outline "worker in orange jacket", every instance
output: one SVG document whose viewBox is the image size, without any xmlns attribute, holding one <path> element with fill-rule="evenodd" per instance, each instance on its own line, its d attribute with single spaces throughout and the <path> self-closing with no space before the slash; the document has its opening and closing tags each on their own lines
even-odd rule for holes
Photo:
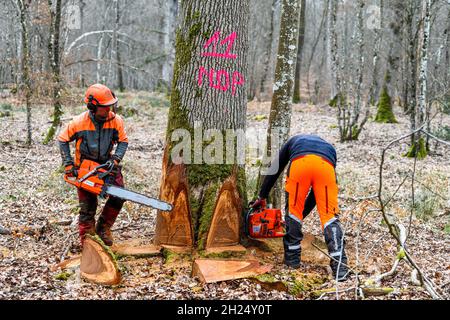
<svg viewBox="0 0 450 320">
<path fill-rule="evenodd" d="M 87 105 L 88 110 L 73 119 L 59 134 L 58 138 L 62 159 L 66 174 L 70 176 L 78 176 L 77 170 L 83 160 L 88 159 L 103 164 L 109 161 L 113 162 L 115 175 L 113 184 L 122 187 L 124 186 L 120 163 L 124 156 L 128 146 L 128 140 L 122 118 L 114 112 L 119 100 L 109 88 L 101 84 L 94 84 L 87 89 L 84 100 Z M 79 234 L 82 245 L 86 234 L 94 235 L 97 233 L 107 246 L 111 246 L 113 242 L 111 229 L 125 201 L 116 197 L 109 197 L 96 224 L 95 223 L 95 216 L 98 203 L 97 195 L 78 188 L 79 206 Z M 75 160 L 71 156 L 69 143 L 75 140 Z M 116 148 L 113 154 L 114 144 Z"/>
<path fill-rule="evenodd" d="M 286 234 L 283 239 L 284 247 L 284 264 L 294 268 L 300 268 L 300 262 L 303 219 L 309 214 L 316 205 L 319 213 L 322 228 L 329 253 L 331 257 L 330 264 L 333 274 L 340 282 L 348 277 L 347 259 L 344 248 L 344 233 L 338 219 L 339 210 L 338 203 L 338 189 L 335 171 L 337 159 L 336 150 L 330 143 L 315 135 L 294 135 L 282 147 L 276 159 L 272 162 L 271 167 L 279 169 L 273 174 L 265 175 L 260 191 L 258 200 L 250 205 L 254 208 L 265 207 L 267 197 L 278 178 L 288 164 L 287 177 L 285 186 L 286 196 L 286 212 L 285 216 Z"/>
</svg>

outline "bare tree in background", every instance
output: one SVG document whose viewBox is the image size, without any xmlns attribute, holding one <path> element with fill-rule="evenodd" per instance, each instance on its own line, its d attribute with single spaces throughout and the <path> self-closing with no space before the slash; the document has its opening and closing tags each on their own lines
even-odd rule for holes
<svg viewBox="0 0 450 320">
<path fill-rule="evenodd" d="M 280 7 L 280 0 L 273 0 L 271 8 L 270 25 L 269 30 L 266 37 L 265 44 L 264 56 L 262 60 L 263 62 L 263 69 L 260 83 L 260 87 L 259 94 L 260 96 L 266 92 L 266 87 L 267 77 L 269 73 L 269 69 L 271 58 L 273 40 L 274 32 L 274 27 L 276 10 Z"/>
<path fill-rule="evenodd" d="M 369 116 L 369 106 L 366 104 L 366 110 L 361 121 L 360 118 L 362 113 L 364 84 L 363 82 L 364 68 L 364 1 L 358 0 L 356 5 L 357 17 L 355 33 L 352 37 L 352 41 L 356 50 L 356 58 L 351 54 L 351 59 L 347 58 L 349 49 L 343 43 L 343 59 L 339 58 L 339 51 L 337 39 L 337 30 L 336 26 L 337 16 L 337 3 L 331 3 L 329 28 L 331 45 L 330 50 L 333 79 L 333 91 L 335 94 L 330 104 L 337 107 L 337 117 L 341 141 L 357 140 Z M 347 22 L 345 21 L 344 27 L 347 28 Z M 345 13 L 347 17 L 349 8 Z"/>
<path fill-rule="evenodd" d="M 22 55 L 22 79 L 26 105 L 27 123 L 27 133 L 26 144 L 31 146 L 32 140 L 31 110 L 31 97 L 30 68 L 29 42 L 29 38 L 27 22 L 27 13 L 29 6 L 29 2 L 22 0 L 17 0 L 17 5 L 18 9 L 21 28 Z"/>
<path fill-rule="evenodd" d="M 299 21 L 298 44 L 297 59 L 295 73 L 294 91 L 293 98 L 293 103 L 300 103 L 300 87 L 301 67 L 303 51 L 304 40 L 305 36 L 305 24 L 306 4 L 306 0 L 301 0 L 301 8 Z"/>
<path fill-rule="evenodd" d="M 48 4 L 50 12 L 50 35 L 48 45 L 48 52 L 53 83 L 52 94 L 52 102 L 53 106 L 52 123 L 43 142 L 45 145 L 53 139 L 57 129 L 61 123 L 61 117 L 63 113 L 62 109 L 61 96 L 63 87 L 62 86 L 61 72 L 60 55 L 60 41 L 62 0 L 56 0 L 55 5 L 55 11 L 53 11 L 53 4 L 52 0 L 48 0 Z"/>
<path fill-rule="evenodd" d="M 270 112 L 269 121 L 269 125 L 267 133 L 267 150 L 266 155 L 269 159 L 275 154 L 281 145 L 287 141 L 290 129 L 292 110 L 292 102 L 295 73 L 295 67 L 297 59 L 298 24 L 299 22 L 300 0 L 282 0 L 282 12 L 280 26 L 280 35 L 278 47 L 277 60 L 273 87 L 274 87 Z M 279 179 L 272 190 L 269 201 L 275 207 L 281 207 L 282 188 L 281 183 L 281 179 Z M 272 139 L 275 135 L 279 137 L 278 142 L 277 150 L 272 150 Z M 260 183 L 264 180 L 260 178 Z"/>
<path fill-rule="evenodd" d="M 430 39 L 431 15 L 431 7 L 434 1 L 432 0 L 424 0 L 422 4 L 420 24 L 418 30 L 418 35 L 419 39 L 418 44 L 417 60 L 418 64 L 417 65 L 416 96 L 416 104 L 415 108 L 411 110 L 410 118 L 415 117 L 411 124 L 411 132 L 425 125 L 425 122 L 430 119 L 426 119 L 428 99 L 427 98 L 428 93 L 427 80 L 428 61 L 429 57 L 428 52 Z M 427 156 L 427 151 L 424 138 L 419 134 L 413 135 L 411 147 L 407 155 L 413 157 L 423 158 Z"/>
<path fill-rule="evenodd" d="M 157 89 L 165 91 L 169 88 L 170 78 L 170 71 L 172 66 L 170 62 L 172 60 L 171 55 L 173 54 L 172 45 L 172 35 L 174 31 L 174 27 L 177 13 L 178 9 L 178 2 L 175 0 L 166 1 L 168 0 L 160 0 L 159 4 L 161 8 L 160 27 L 161 33 L 159 34 L 160 52 L 158 53 L 159 59 L 158 63 L 159 73 L 159 78 L 157 82 Z"/>
<path fill-rule="evenodd" d="M 123 70 L 122 66 L 121 53 L 120 54 L 121 49 L 119 36 L 117 33 L 118 29 L 119 31 L 120 23 L 120 5 L 119 1 L 115 1 L 115 25 L 114 29 L 116 32 L 115 31 L 114 44 L 116 61 L 117 73 L 117 86 L 121 92 L 125 91 L 125 87 L 123 79 Z"/>
</svg>

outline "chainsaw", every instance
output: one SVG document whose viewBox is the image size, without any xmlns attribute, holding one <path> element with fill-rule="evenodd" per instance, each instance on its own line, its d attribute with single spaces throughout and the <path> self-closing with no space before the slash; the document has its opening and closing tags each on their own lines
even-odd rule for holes
<svg viewBox="0 0 450 320">
<path fill-rule="evenodd" d="M 272 209 L 261 207 L 257 209 L 250 208 L 245 218 L 245 231 L 247 236 L 251 238 L 275 238 L 282 237 L 286 234 L 285 231 L 285 224 L 282 219 L 281 210 L 279 209 Z"/>
<path fill-rule="evenodd" d="M 143 195 L 111 184 L 113 177 L 112 171 L 115 165 L 111 162 L 107 162 L 104 164 L 99 164 L 91 160 L 83 160 L 79 169 L 77 177 L 75 177 L 64 175 L 64 180 L 70 184 L 99 196 L 104 199 L 109 195 L 151 207 L 163 211 L 170 211 L 173 209 L 172 205 L 166 202 Z"/>
</svg>

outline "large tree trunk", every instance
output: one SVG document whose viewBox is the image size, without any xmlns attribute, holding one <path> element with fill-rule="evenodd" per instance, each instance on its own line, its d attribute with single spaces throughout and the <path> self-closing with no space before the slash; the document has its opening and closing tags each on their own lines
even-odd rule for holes
<svg viewBox="0 0 450 320">
<path fill-rule="evenodd" d="M 247 73 L 247 55 L 248 47 L 247 32 L 249 12 L 249 1 L 217 0 L 206 1 L 196 0 L 186 0 L 181 3 L 180 23 L 176 35 L 176 49 L 168 123 L 161 181 L 160 198 L 173 204 L 174 208 L 171 213 L 158 212 L 155 240 L 155 244 L 190 247 L 195 247 L 200 250 L 217 247 L 238 245 L 242 238 L 242 209 L 246 202 L 244 160 L 239 158 L 245 150 L 234 137 L 225 144 L 224 139 L 226 134 L 243 132 L 245 128 L 246 110 L 246 95 L 244 83 Z M 238 142 L 238 152 L 234 151 L 236 142 Z M 184 145 L 178 141 L 183 138 Z M 226 150 L 226 163 L 224 160 Z"/>
<path fill-rule="evenodd" d="M 299 26 L 298 41 L 297 59 L 295 73 L 294 91 L 293 98 L 293 103 L 300 103 L 300 84 L 301 66 L 304 40 L 305 36 L 305 22 L 306 4 L 306 0 L 301 0 L 301 6 Z"/>
<path fill-rule="evenodd" d="M 26 104 L 27 124 L 27 133 L 26 144 L 31 146 L 32 140 L 31 115 L 31 93 L 30 70 L 30 61 L 28 41 L 29 40 L 27 24 L 26 14 L 29 4 L 21 0 L 17 0 L 18 8 L 19 8 L 20 22 L 22 29 L 21 33 L 22 49 L 22 77 L 23 81 Z"/>
<path fill-rule="evenodd" d="M 48 0 L 51 20 L 50 19 L 51 27 L 49 50 L 49 58 L 51 65 L 51 69 L 53 84 L 52 97 L 54 110 L 53 111 L 51 127 L 49 129 L 43 143 L 46 144 L 53 139 L 57 129 L 61 123 L 62 108 L 61 101 L 61 95 L 62 87 L 60 69 L 60 36 L 61 14 L 61 0 L 56 0 L 56 8 L 54 14 L 52 8 L 52 0 Z"/>
<path fill-rule="evenodd" d="M 280 34 L 275 74 L 274 79 L 274 88 L 269 119 L 269 127 L 267 133 L 267 160 L 276 154 L 282 144 L 286 142 L 289 134 L 292 110 L 292 102 L 296 60 L 297 60 L 298 23 L 299 15 L 299 4 L 300 0 L 283 0 L 282 5 L 282 12 L 280 26 Z M 282 187 L 281 179 L 279 179 L 271 192 L 269 201 L 275 207 L 281 207 Z"/>
</svg>

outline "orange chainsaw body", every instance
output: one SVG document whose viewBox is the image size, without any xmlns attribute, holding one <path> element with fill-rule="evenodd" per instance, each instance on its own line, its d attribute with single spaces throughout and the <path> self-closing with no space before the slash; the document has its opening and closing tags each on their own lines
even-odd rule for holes
<svg viewBox="0 0 450 320">
<path fill-rule="evenodd" d="M 68 183 L 92 193 L 99 195 L 102 191 L 103 187 L 105 183 L 104 180 L 99 178 L 98 175 L 92 175 L 80 182 L 80 179 L 86 175 L 94 170 L 99 165 L 97 162 L 85 159 L 82 162 L 78 171 L 78 177 L 69 177 L 66 175 L 64 175 L 64 180 Z M 98 169 L 98 172 L 101 173 L 106 172 L 106 169 Z"/>
<path fill-rule="evenodd" d="M 255 211 L 250 210 L 247 217 L 247 232 L 249 237 L 254 238 L 274 238 L 283 237 L 285 234 L 285 226 L 280 209 L 275 209 L 261 208 Z"/>
</svg>

